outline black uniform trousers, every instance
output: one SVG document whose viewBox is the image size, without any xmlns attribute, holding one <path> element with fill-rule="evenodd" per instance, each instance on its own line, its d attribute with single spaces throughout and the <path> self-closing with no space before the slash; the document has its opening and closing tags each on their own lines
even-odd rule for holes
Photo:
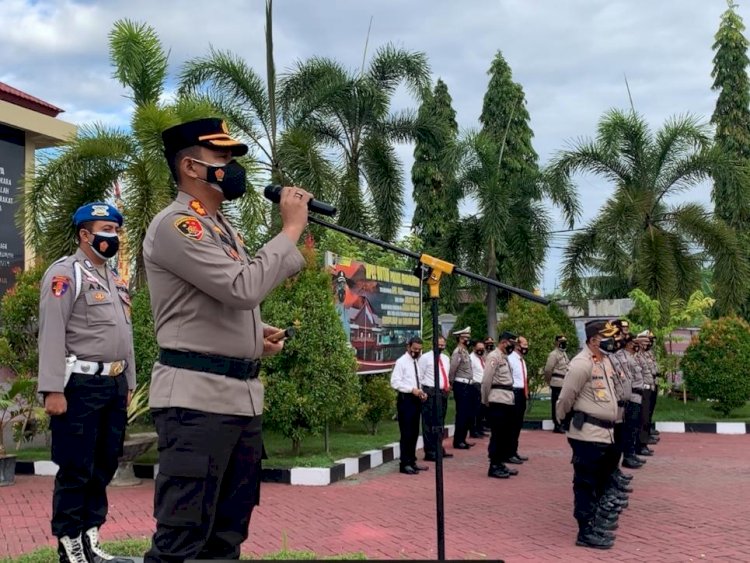
<svg viewBox="0 0 750 563">
<path fill-rule="evenodd" d="M 51 524 L 52 534 L 57 537 L 76 537 L 90 528 L 102 526 L 106 520 L 108 509 L 106 488 L 117 470 L 119 457 L 121 456 L 127 422 L 126 402 L 128 389 L 125 374 L 114 377 L 77 374 L 72 374 L 64 392 L 67 403 L 67 413 L 50 417 L 51 442 L 51 458 L 59 467 L 55 478 Z"/>
<path fill-rule="evenodd" d="M 553 421 L 555 429 L 560 429 L 561 427 L 559 422 L 556 416 L 556 404 L 559 398 L 562 387 L 554 387 L 550 386 L 551 394 L 551 420 Z"/>
<path fill-rule="evenodd" d="M 428 395 L 428 399 L 421 403 L 422 421 L 422 431 L 425 457 L 436 457 L 438 446 L 442 447 L 442 438 L 448 400 L 448 391 L 439 391 L 438 400 L 438 406 L 439 412 L 436 411 L 434 403 L 435 388 L 424 386 L 423 391 Z"/>
<path fill-rule="evenodd" d="M 647 446 L 650 435 L 651 418 L 650 414 L 651 412 L 652 394 L 651 390 L 644 389 L 642 397 L 641 411 L 639 433 L 639 440 L 638 444 L 639 448 Z"/>
<path fill-rule="evenodd" d="M 159 469 L 155 479 L 154 512 L 156 527 L 151 547 L 144 557 L 145 562 L 181 562 L 187 559 L 239 559 L 241 543 L 247 538 L 251 513 L 260 500 L 262 445 L 262 416 L 239 416 L 216 414 L 196 410 L 172 407 L 151 410 L 158 435 Z"/>
<path fill-rule="evenodd" d="M 89 529 L 101 527 L 107 518 L 107 486 L 117 470 L 118 459 L 121 455 L 127 421 L 127 380 L 123 374 L 115 377 L 73 374 L 65 388 L 65 398 L 68 404 L 67 411 L 63 414 L 50 417 L 50 428 L 52 435 L 52 460 L 59 466 L 52 495 L 52 534 L 59 538 L 66 536 L 75 537 Z"/>
<path fill-rule="evenodd" d="M 473 411 L 473 406 L 472 398 L 474 395 L 473 385 L 456 381 L 453 383 L 453 392 L 456 405 L 455 422 L 455 431 L 453 439 L 454 448 L 457 444 L 465 443 L 468 432 Z"/>
<path fill-rule="evenodd" d="M 607 488 L 610 475 L 611 450 L 615 448 L 614 444 L 591 442 L 567 438 L 572 450 L 572 461 L 574 472 L 573 482 L 574 502 L 574 518 L 578 521 L 580 531 L 585 528 L 596 514 L 597 504 Z"/>
<path fill-rule="evenodd" d="M 612 484 L 612 480 L 617 472 L 622 455 L 624 439 L 624 422 L 616 422 L 613 430 L 614 442 L 614 446 L 608 450 L 607 457 L 607 466 L 610 477 L 611 478 L 609 484 Z"/>
<path fill-rule="evenodd" d="M 488 450 L 491 465 L 499 465 L 505 462 L 514 453 L 511 451 L 512 445 L 512 435 L 515 413 L 515 409 L 514 405 L 510 405 L 490 402 L 488 408 L 488 414 L 490 422 L 491 434 Z"/>
<path fill-rule="evenodd" d="M 518 454 L 518 450 L 520 434 L 523 426 L 523 422 L 526 410 L 527 402 L 524 389 L 520 389 L 514 388 L 513 391 L 515 400 L 513 424 L 510 440 L 509 448 L 511 457 Z"/>
<path fill-rule="evenodd" d="M 407 393 L 399 392 L 397 399 L 397 409 L 400 434 L 400 467 L 413 466 L 416 462 L 416 445 L 419 437 L 420 421 L 422 409 L 422 402 L 418 397 L 411 393 Z"/>
<path fill-rule="evenodd" d="M 469 422 L 469 432 L 474 435 L 477 434 L 482 433 L 484 429 L 484 413 L 483 406 L 481 403 L 481 385 L 478 383 L 472 383 L 471 388 L 471 397 L 472 401 L 471 406 L 471 414 Z"/>
<path fill-rule="evenodd" d="M 654 388 L 651 393 L 651 398 L 649 416 L 649 425 L 653 422 L 653 417 L 658 396 L 658 390 L 659 388 L 655 378 Z M 651 430 L 651 427 L 649 426 L 649 431 Z"/>
<path fill-rule="evenodd" d="M 636 454 L 636 448 L 639 440 L 639 436 L 641 419 L 641 404 L 630 401 L 626 404 L 624 417 L 623 440 L 623 455 L 630 458 Z"/>
</svg>

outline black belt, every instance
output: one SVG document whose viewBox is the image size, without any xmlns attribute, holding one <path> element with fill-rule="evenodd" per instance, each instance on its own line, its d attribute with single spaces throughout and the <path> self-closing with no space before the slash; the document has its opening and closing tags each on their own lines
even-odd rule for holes
<svg viewBox="0 0 750 563">
<path fill-rule="evenodd" d="M 250 360 L 207 354 L 174 350 L 160 349 L 159 356 L 159 362 L 166 366 L 220 375 L 241 380 L 253 379 L 258 377 L 260 369 L 260 360 Z"/>
<path fill-rule="evenodd" d="M 490 389 L 498 389 L 512 391 L 515 389 L 512 385 L 500 384 L 492 384 Z"/>
<path fill-rule="evenodd" d="M 633 389 L 631 390 L 633 394 L 636 394 L 642 396 L 643 394 L 643 389 L 639 388 L 635 389 Z"/>
<path fill-rule="evenodd" d="M 614 421 L 603 420 L 583 412 L 579 411 L 574 411 L 575 414 L 583 415 L 584 421 L 596 426 L 606 429 L 613 429 L 615 425 Z"/>
<path fill-rule="evenodd" d="M 619 408 L 620 407 L 624 407 L 626 405 L 626 401 L 622 400 L 618 400 L 617 404 Z"/>
<path fill-rule="evenodd" d="M 565 374 L 553 373 L 551 377 L 565 378 Z"/>
</svg>

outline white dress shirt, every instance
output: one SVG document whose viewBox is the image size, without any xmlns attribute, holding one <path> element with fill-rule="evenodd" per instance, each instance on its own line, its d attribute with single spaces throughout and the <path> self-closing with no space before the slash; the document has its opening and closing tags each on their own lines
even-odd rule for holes
<svg viewBox="0 0 750 563">
<path fill-rule="evenodd" d="M 483 379 L 485 365 L 486 361 L 485 356 L 478 356 L 476 353 L 472 352 L 470 356 L 473 374 L 473 382 L 481 384 Z"/>
<path fill-rule="evenodd" d="M 411 357 L 411 355 L 407 352 L 396 361 L 391 377 L 391 387 L 400 392 L 407 393 L 411 393 L 414 388 L 420 388 L 419 382 L 422 377 L 418 365 L 418 361 Z M 415 365 L 417 371 L 415 372 Z"/>
<path fill-rule="evenodd" d="M 526 370 L 525 361 L 521 354 L 515 351 L 507 357 L 513 378 L 513 387 L 519 389 L 524 389 L 525 387 L 524 374 Z"/>
<path fill-rule="evenodd" d="M 422 354 L 419 360 L 418 364 L 420 372 L 420 381 L 423 386 L 434 387 L 434 355 L 433 351 L 429 351 Z M 445 390 L 449 384 L 448 378 L 450 367 L 450 358 L 444 353 L 440 353 L 440 362 L 442 369 L 439 365 L 439 373 L 440 389 Z"/>
</svg>

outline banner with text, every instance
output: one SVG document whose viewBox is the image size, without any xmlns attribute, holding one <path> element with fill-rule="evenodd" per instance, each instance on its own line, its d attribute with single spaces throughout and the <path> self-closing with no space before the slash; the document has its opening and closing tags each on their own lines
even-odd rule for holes
<svg viewBox="0 0 750 563">
<path fill-rule="evenodd" d="M 22 131 L 5 126 L 0 124 L 0 298 L 15 282 L 15 269 L 22 269 L 24 265 L 24 239 L 16 223 L 16 214 L 18 210 L 18 192 L 24 169 L 25 156 L 24 135 Z"/>
<path fill-rule="evenodd" d="M 390 371 L 398 357 L 404 354 L 407 341 L 412 337 L 421 335 L 421 281 L 411 273 L 386 268 L 353 260 L 326 252 L 325 263 L 331 274 L 336 307 L 345 332 L 349 335 L 350 343 L 356 352 L 359 373 L 377 373 Z"/>
</svg>

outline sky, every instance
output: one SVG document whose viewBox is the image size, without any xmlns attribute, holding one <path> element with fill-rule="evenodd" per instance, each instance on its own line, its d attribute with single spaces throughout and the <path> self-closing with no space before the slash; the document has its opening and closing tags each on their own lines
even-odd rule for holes
<svg viewBox="0 0 750 563">
<path fill-rule="evenodd" d="M 625 76 L 636 109 L 655 131 L 670 117 L 689 113 L 707 122 L 713 111 L 717 93 L 711 90 L 712 44 L 727 0 L 385 0 L 275 0 L 274 5 L 274 36 L 277 73 L 281 75 L 309 56 L 332 57 L 351 69 L 360 68 L 370 23 L 368 54 L 389 42 L 405 49 L 427 53 L 433 78 L 447 82 L 461 131 L 477 128 L 492 58 L 501 50 L 525 92 L 536 149 L 542 165 L 575 140 L 594 136 L 599 118 L 611 108 L 630 108 Z M 78 125 L 96 122 L 127 129 L 131 108 L 126 92 L 113 78 L 108 56 L 108 34 L 116 20 L 124 18 L 151 24 L 170 53 L 170 86 L 184 61 L 206 54 L 210 46 L 243 56 L 261 76 L 265 76 L 264 1 L 245 0 L 157 2 L 153 0 L 0 0 L 0 54 L 0 80 L 65 109 L 60 118 Z M 578 228 L 594 217 L 613 187 L 593 176 L 575 178 L 583 209 Z M 555 234 L 546 262 L 540 289 L 547 294 L 559 284 L 559 271 L 566 234 Z M 413 145 L 397 147 L 404 169 L 406 204 L 404 226 L 408 226 L 414 210 L 410 179 Z M 680 196 L 680 201 L 696 201 L 711 207 L 710 185 L 702 185 Z M 399 91 L 394 99 L 393 110 L 417 107 L 405 91 Z M 750 0 L 738 0 L 740 17 L 750 22 Z M 566 228 L 558 211 L 552 210 L 556 231 Z"/>
</svg>

